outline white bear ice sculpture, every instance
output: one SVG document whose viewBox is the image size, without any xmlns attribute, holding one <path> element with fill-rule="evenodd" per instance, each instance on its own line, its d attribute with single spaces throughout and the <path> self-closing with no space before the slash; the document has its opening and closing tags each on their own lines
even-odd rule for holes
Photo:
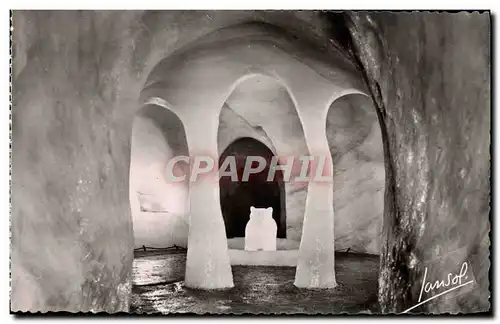
<svg viewBox="0 0 500 324">
<path fill-rule="evenodd" d="M 275 221 L 272 217 L 273 207 L 265 208 L 256 208 L 252 206 L 250 208 L 250 219 L 246 225 L 245 234 L 245 250 L 250 251 L 264 250 L 265 251 L 276 251 L 276 244 L 277 226 Z"/>
</svg>

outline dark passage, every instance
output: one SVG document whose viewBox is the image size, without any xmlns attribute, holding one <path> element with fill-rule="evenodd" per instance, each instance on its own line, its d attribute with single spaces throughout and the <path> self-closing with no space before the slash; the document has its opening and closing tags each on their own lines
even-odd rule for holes
<svg viewBox="0 0 500 324">
<path fill-rule="evenodd" d="M 250 207 L 264 208 L 273 207 L 273 217 L 277 224 L 278 229 L 277 234 L 277 238 L 286 238 L 286 221 L 285 194 L 282 171 L 276 171 L 273 181 L 267 181 L 270 163 L 271 160 L 274 155 L 268 147 L 259 141 L 252 138 L 242 138 L 235 141 L 228 146 L 219 159 L 219 168 L 227 156 L 235 156 L 238 173 L 238 182 L 232 182 L 230 176 L 221 177 L 220 182 L 220 199 L 222 212 L 225 223 L 227 238 L 240 237 L 245 237 L 245 228 L 250 216 Z M 266 168 L 258 174 L 251 174 L 247 182 L 241 181 L 247 156 L 260 156 L 266 159 Z"/>
</svg>

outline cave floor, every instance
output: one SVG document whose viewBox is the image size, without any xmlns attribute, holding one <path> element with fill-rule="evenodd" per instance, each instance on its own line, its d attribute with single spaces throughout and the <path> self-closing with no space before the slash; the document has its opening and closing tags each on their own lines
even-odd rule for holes
<svg viewBox="0 0 500 324">
<path fill-rule="evenodd" d="M 371 255 L 336 253 L 336 277 L 338 285 L 335 289 L 312 290 L 300 289 L 294 286 L 295 267 L 245 266 L 233 266 L 232 270 L 235 287 L 224 291 L 203 291 L 186 288 L 183 283 L 186 254 L 176 253 L 175 254 L 151 255 L 136 257 L 134 261 L 131 312 L 140 313 L 148 313 L 243 314 L 322 314 L 357 313 L 378 313 L 377 298 L 379 257 Z"/>
</svg>

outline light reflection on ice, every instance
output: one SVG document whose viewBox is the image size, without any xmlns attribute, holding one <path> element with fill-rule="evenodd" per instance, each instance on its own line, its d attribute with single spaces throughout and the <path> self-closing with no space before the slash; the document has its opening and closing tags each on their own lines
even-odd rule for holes
<svg viewBox="0 0 500 324">
<path fill-rule="evenodd" d="M 183 280 L 185 265 L 185 254 L 174 254 L 172 255 L 164 255 L 143 257 L 134 259 L 133 270 L 133 285 L 145 285 Z"/>
<path fill-rule="evenodd" d="M 278 267 L 236 266 L 232 268 L 235 285 L 233 289 L 222 291 L 201 291 L 184 287 L 185 254 L 156 256 L 138 258 L 134 262 L 134 283 L 131 309 L 140 313 L 161 313 L 165 314 L 180 313 L 212 314 L 229 313 L 235 314 L 281 312 L 289 313 L 300 312 L 315 312 L 324 313 L 339 312 L 348 308 L 362 311 L 375 306 L 377 301 L 378 257 L 354 256 L 338 258 L 336 266 L 338 279 L 341 284 L 336 289 L 315 291 L 302 290 L 293 286 L 295 267 Z"/>
</svg>

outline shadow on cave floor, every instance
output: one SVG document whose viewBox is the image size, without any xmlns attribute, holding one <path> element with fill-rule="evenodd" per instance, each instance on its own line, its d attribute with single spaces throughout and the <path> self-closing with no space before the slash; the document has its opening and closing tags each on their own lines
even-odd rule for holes
<svg viewBox="0 0 500 324">
<path fill-rule="evenodd" d="M 232 266 L 235 288 L 223 291 L 206 291 L 194 290 L 184 287 L 185 254 L 178 254 L 156 255 L 139 257 L 134 260 L 134 282 L 130 312 L 143 313 L 222 313 L 231 314 L 258 313 L 291 314 L 296 313 L 308 314 L 368 313 L 378 313 L 377 298 L 379 257 L 371 255 L 336 253 L 336 270 L 338 286 L 334 289 L 316 290 L 300 289 L 294 286 L 295 267 L 243 266 Z"/>
</svg>

